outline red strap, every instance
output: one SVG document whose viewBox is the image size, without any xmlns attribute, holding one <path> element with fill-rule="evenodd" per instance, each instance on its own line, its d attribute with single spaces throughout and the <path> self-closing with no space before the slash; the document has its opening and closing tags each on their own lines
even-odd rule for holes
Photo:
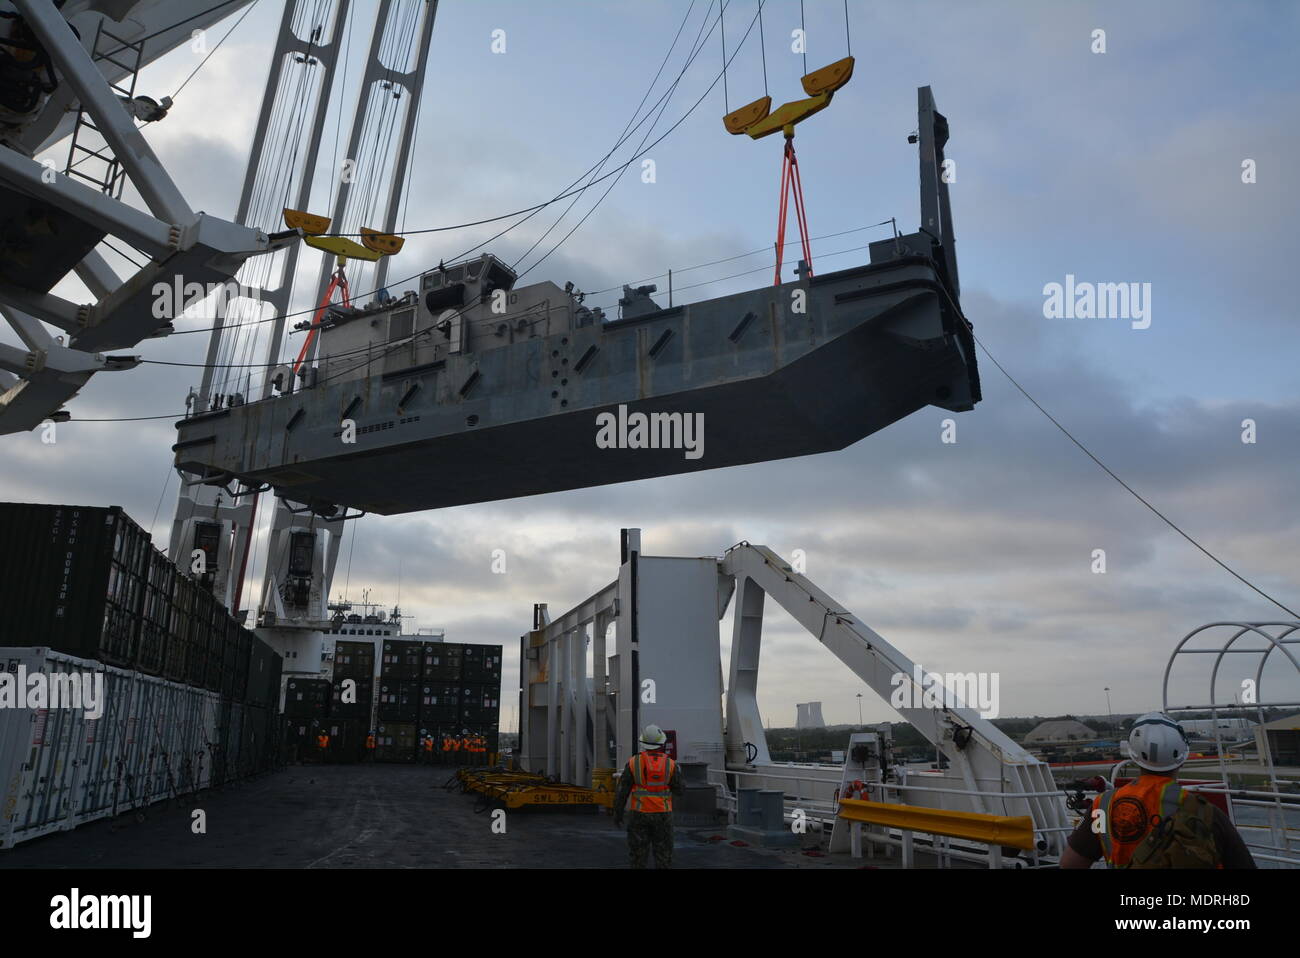
<svg viewBox="0 0 1300 958">
<path fill-rule="evenodd" d="M 304 360 L 320 326 L 323 315 L 331 300 L 335 288 L 341 289 L 342 300 L 344 307 L 350 307 L 350 291 L 344 271 L 340 266 L 332 275 L 316 311 L 307 336 L 293 367 L 293 371 L 295 375 Z"/>
<path fill-rule="evenodd" d="M 803 257 L 808 269 L 808 277 L 813 275 L 809 232 L 800 175 L 792 137 L 787 137 L 783 154 L 776 247 L 776 260 L 774 285 L 780 286 L 789 199 L 793 192 L 797 226 L 800 231 Z"/>
<path fill-rule="evenodd" d="M 813 275 L 809 233 L 800 175 L 793 145 L 793 139 L 790 139 L 789 145 L 796 213 L 798 218 L 801 235 L 801 243 L 805 261 L 807 265 L 809 278 Z"/>
</svg>

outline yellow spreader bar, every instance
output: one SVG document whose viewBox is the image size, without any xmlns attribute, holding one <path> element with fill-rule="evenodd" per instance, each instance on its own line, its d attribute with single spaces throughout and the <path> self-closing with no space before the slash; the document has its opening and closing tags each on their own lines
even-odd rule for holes
<svg viewBox="0 0 1300 958">
<path fill-rule="evenodd" d="M 800 81 L 808 98 L 786 103 L 772 111 L 770 96 L 765 96 L 727 114 L 723 119 L 725 128 L 733 135 L 748 134 L 751 138 L 758 139 L 783 130 L 787 137 L 793 136 L 794 126 L 828 106 L 834 93 L 848 83 L 852 76 L 855 60 L 849 56 L 805 75 Z"/>
<path fill-rule="evenodd" d="M 404 244 L 404 238 L 393 234 L 383 233 L 364 227 L 360 228 L 361 244 L 345 237 L 326 235 L 331 222 L 330 218 L 292 209 L 285 208 L 282 213 L 287 227 L 301 232 L 307 245 L 333 254 L 339 258 L 341 265 L 347 258 L 374 262 L 384 256 L 399 253 Z"/>
</svg>

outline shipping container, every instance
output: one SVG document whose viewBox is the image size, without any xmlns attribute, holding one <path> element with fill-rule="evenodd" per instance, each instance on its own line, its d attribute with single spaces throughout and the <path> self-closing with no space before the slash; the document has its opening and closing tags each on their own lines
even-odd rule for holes
<svg viewBox="0 0 1300 958">
<path fill-rule="evenodd" d="M 191 617 L 193 613 L 195 585 L 192 579 L 178 572 L 174 578 L 170 622 L 166 647 L 164 651 L 163 676 L 171 681 L 183 683 L 188 682 L 188 659 L 191 636 Z"/>
<path fill-rule="evenodd" d="M 380 678 L 397 681 L 410 680 L 418 681 L 421 677 L 421 643 L 409 641 L 390 640 L 382 642 Z"/>
<path fill-rule="evenodd" d="M 339 719 L 331 717 L 322 724 L 321 728 L 329 737 L 329 743 L 324 760 L 329 763 L 344 764 L 356 763 L 360 760 L 365 734 L 361 721 L 357 719 Z"/>
<path fill-rule="evenodd" d="M 250 633 L 250 661 L 246 700 L 249 704 L 273 709 L 278 712 L 280 705 L 279 697 L 282 660 L 279 654 L 263 641 Z"/>
<path fill-rule="evenodd" d="M 499 681 L 502 673 L 502 646 L 496 645 L 479 646 L 464 645 L 461 681 L 468 683 L 480 683 L 487 684 Z"/>
<path fill-rule="evenodd" d="M 316 735 L 323 719 L 291 716 L 282 716 L 284 727 L 283 741 L 284 745 L 282 757 L 285 763 L 301 763 L 307 760 L 314 748 Z"/>
<path fill-rule="evenodd" d="M 460 719 L 464 722 L 477 726 L 486 723 L 496 723 L 499 719 L 499 685 L 477 684 L 462 684 L 461 689 L 461 706 Z"/>
<path fill-rule="evenodd" d="M 444 723 L 453 723 L 460 718 L 460 687 L 452 683 L 425 683 L 420 686 L 419 717 L 422 722 L 435 727 Z"/>
<path fill-rule="evenodd" d="M 456 683 L 461 679 L 462 667 L 462 647 L 459 643 L 424 643 L 422 647 L 421 660 L 421 679 L 435 682 L 442 681 Z"/>
<path fill-rule="evenodd" d="M 417 719 L 419 712 L 420 684 L 416 682 L 398 682 L 381 680 L 378 696 L 378 717 L 381 722 L 413 722 Z"/>
<path fill-rule="evenodd" d="M 186 657 L 187 657 L 186 680 L 188 684 L 198 687 L 205 687 L 215 600 L 211 593 L 198 582 L 192 580 L 192 610 L 189 620 L 189 630 Z"/>
<path fill-rule="evenodd" d="M 329 713 L 331 717 L 368 720 L 372 709 L 374 692 L 374 679 L 369 677 L 356 678 L 349 676 L 340 677 L 336 675 L 332 683 L 331 702 Z"/>
<path fill-rule="evenodd" d="M 176 581 L 180 576 L 176 568 L 165 554 L 150 548 L 146 562 L 147 571 L 133 667 L 148 674 L 155 675 L 163 674 L 167 647 L 169 643 L 173 621 L 173 605 Z"/>
<path fill-rule="evenodd" d="M 375 673 L 375 644 L 368 642 L 346 641 L 340 640 L 336 642 L 334 657 L 334 677 L 374 678 Z"/>
<path fill-rule="evenodd" d="M 107 508 L 0 503 L 0 528 L 4 528 L 6 561 L 0 583 L 0 605 L 7 611 L 0 623 L 0 644 L 16 646 L 37 644 L 79 657 L 129 667 L 134 657 L 148 573 L 149 537 L 118 507 Z"/>
<path fill-rule="evenodd" d="M 33 708 L 0 708 L 0 788 L 6 800 L 0 811 L 0 849 L 25 840 L 190 793 L 209 784 L 206 744 L 217 739 L 219 715 L 217 697 L 198 689 L 41 647 L 0 647 L 0 669 L 18 676 L 20 668 L 29 676 L 44 676 L 49 688 L 64 692 L 84 683 L 92 693 L 89 699 L 56 703 L 49 699 Z"/>
<path fill-rule="evenodd" d="M 288 679 L 285 689 L 284 715 L 303 718 L 323 718 L 327 715 L 331 692 L 331 683 L 326 680 L 295 678 Z"/>
<path fill-rule="evenodd" d="M 414 763 L 416 756 L 416 725 L 412 723 L 381 723 L 376 729 L 376 761 L 392 763 Z"/>
<path fill-rule="evenodd" d="M 232 696 L 236 701 L 247 702 L 253 643 L 257 640 L 251 632 L 236 624 L 235 629 L 235 646 L 236 650 L 234 671 L 234 685 Z"/>
<path fill-rule="evenodd" d="M 224 615 L 222 624 L 224 634 L 221 649 L 221 671 L 219 681 L 219 691 L 224 698 L 234 701 L 241 700 L 235 694 L 236 679 L 241 627 L 231 618 Z"/>
</svg>

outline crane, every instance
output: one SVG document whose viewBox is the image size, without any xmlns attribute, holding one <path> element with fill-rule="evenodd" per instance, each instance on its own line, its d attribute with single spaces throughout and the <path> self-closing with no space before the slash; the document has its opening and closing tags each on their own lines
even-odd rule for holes
<svg viewBox="0 0 1300 958">
<path fill-rule="evenodd" d="M 0 298 L 0 312 L 26 348 L 0 344 L 0 434 L 24 431 L 70 418 L 63 407 L 97 373 L 120 373 L 138 366 L 140 357 L 112 350 L 129 350 L 148 338 L 170 334 L 176 310 L 159 317 L 154 287 L 179 277 L 203 290 L 228 283 L 245 262 L 296 244 L 296 234 L 275 235 L 192 209 L 136 126 L 136 119 L 155 121 L 165 115 L 167 98 L 155 99 L 136 90 L 139 70 L 212 24 L 245 6 L 248 0 L 145 0 L 132 4 L 87 0 L 12 0 L 16 13 L 0 21 L 0 56 L 6 67 L 0 87 Z M 100 250 L 111 240 L 135 248 L 148 259 L 132 276 L 121 278 Z M 74 272 L 95 299 L 80 305 L 52 292 L 58 282 Z M 35 157 L 69 135 L 72 143 L 63 168 Z M 127 179 L 144 200 L 144 211 L 121 201 L 121 191 Z"/>
<path fill-rule="evenodd" d="M 250 222 L 283 216 L 285 225 L 321 255 L 314 300 L 321 303 L 293 366 L 277 366 L 286 340 L 289 309 L 301 246 L 294 246 L 272 270 L 251 270 L 239 279 L 260 307 L 218 317 L 209 341 L 203 379 L 188 405 L 198 414 L 218 415 L 271 395 L 273 390 L 305 371 L 316 345 L 316 333 L 348 259 L 374 265 L 365 285 L 383 286 L 389 257 L 402 247 L 393 233 L 411 154 L 437 4 L 436 0 L 414 4 L 380 0 L 364 56 L 358 94 L 342 164 L 365 171 L 359 178 L 340 174 L 338 169 L 317 170 L 329 104 L 337 95 L 335 76 L 341 62 L 345 25 L 359 14 L 349 0 L 323 4 L 289 0 L 284 6 L 240 200 L 238 220 Z M 309 514 L 289 498 L 273 496 L 262 587 L 254 623 L 262 627 L 259 633 L 292 663 L 299 659 L 313 672 L 320 661 L 315 651 L 329 619 L 328 599 L 343 532 L 343 517 L 324 518 Z M 260 497 L 269 490 L 264 484 L 231 482 L 220 485 L 184 483 L 178 497 L 169 550 L 174 563 L 190 567 L 237 616 L 241 610 Z M 249 364 L 277 372 L 255 383 L 228 369 L 241 358 L 261 355 L 262 362 Z M 332 216 L 305 214 L 315 188 L 334 189 Z M 368 222 L 381 223 L 382 231 L 363 226 L 364 244 L 322 234 Z M 285 127 L 276 124 L 291 123 L 289 138 L 305 148 L 285 149 Z M 396 128 L 395 135 L 383 137 L 373 131 Z"/>
</svg>

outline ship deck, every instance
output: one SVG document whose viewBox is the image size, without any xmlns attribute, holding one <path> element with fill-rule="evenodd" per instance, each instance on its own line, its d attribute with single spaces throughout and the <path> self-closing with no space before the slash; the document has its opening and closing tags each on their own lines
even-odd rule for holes
<svg viewBox="0 0 1300 958">
<path fill-rule="evenodd" d="M 133 812 L 28 842 L 0 853 L 0 869 L 129 868 L 627 868 L 626 836 L 605 815 L 590 808 L 522 810 L 508 813 L 506 834 L 492 834 L 490 814 L 475 812 L 476 796 L 442 788 L 456 769 L 451 767 L 383 765 L 298 765 L 210 793 L 151 806 L 140 823 Z M 847 855 L 807 855 L 826 846 L 821 835 L 809 835 L 802 848 L 775 850 L 717 840 L 726 827 L 692 829 L 677 827 L 674 868 L 897 868 L 897 857 L 854 860 Z M 207 835 L 191 834 L 191 811 L 201 807 L 207 815 Z M 918 852 L 918 866 L 927 867 L 926 856 Z"/>
</svg>

